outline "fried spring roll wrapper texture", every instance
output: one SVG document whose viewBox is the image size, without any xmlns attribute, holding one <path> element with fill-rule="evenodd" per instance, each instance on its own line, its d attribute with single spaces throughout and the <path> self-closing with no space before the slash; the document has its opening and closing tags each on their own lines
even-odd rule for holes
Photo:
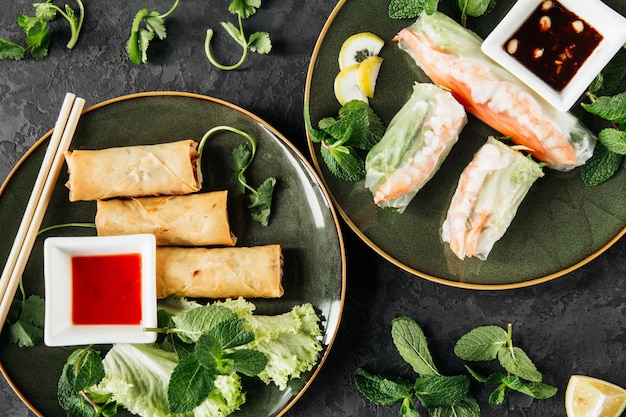
<svg viewBox="0 0 626 417">
<path fill-rule="evenodd" d="M 265 246 L 218 248 L 195 248 L 161 247 L 157 248 L 156 264 L 157 298 L 172 296 L 207 298 L 217 299 L 242 297 L 249 298 L 277 298 L 283 296 L 282 277 L 283 256 L 280 245 L 267 245 Z"/>
<path fill-rule="evenodd" d="M 217 191 L 208 193 L 200 193 L 178 196 L 144 197 L 138 198 L 101 200 L 97 202 L 97 211 L 95 219 L 98 236 L 104 236 L 149 233 L 155 235 L 157 246 L 234 246 L 237 239 L 231 234 L 227 208 L 227 191 Z"/>
<path fill-rule="evenodd" d="M 99 200 L 117 197 L 134 197 L 164 195 L 180 195 L 200 191 L 202 179 L 197 166 L 198 155 L 196 142 L 191 139 L 174 142 L 152 145 L 143 145 L 111 148 L 98 150 L 82 150 L 66 151 L 65 156 L 70 178 L 66 184 L 70 191 L 69 196 L 70 201 L 89 200 Z"/>
</svg>

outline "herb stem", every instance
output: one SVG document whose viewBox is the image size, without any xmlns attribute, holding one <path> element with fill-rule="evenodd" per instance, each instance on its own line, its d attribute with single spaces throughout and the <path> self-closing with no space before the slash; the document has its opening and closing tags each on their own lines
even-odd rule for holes
<svg viewBox="0 0 626 417">
<path fill-rule="evenodd" d="M 59 13 L 67 20 L 70 25 L 71 37 L 66 46 L 68 49 L 72 49 L 77 43 L 82 26 L 84 18 L 84 6 L 81 0 L 76 0 L 80 10 L 77 21 L 71 17 L 62 9 L 54 4 L 50 4 L 50 7 L 55 10 Z"/>
<path fill-rule="evenodd" d="M 179 3 L 179 0 L 175 0 L 174 4 L 171 7 L 166 13 L 160 15 L 159 18 L 163 19 L 167 17 L 175 10 Z"/>
<path fill-rule="evenodd" d="M 94 228 L 96 227 L 95 223 L 67 223 L 65 224 L 61 224 L 53 225 L 43 228 L 38 231 L 38 236 L 48 231 L 64 227 L 77 227 Z"/>
<path fill-rule="evenodd" d="M 212 55 L 210 48 L 210 43 L 213 37 L 214 33 L 212 29 L 207 29 L 207 34 L 205 40 L 205 53 L 210 62 L 216 67 L 223 70 L 233 70 L 238 68 L 242 65 L 245 60 L 247 56 L 248 51 L 248 47 L 243 29 L 242 19 L 241 15 L 238 15 L 239 31 L 240 39 L 235 38 L 235 41 L 241 45 L 243 49 L 242 54 L 238 62 L 234 64 L 230 65 L 225 65 L 218 62 Z"/>
</svg>

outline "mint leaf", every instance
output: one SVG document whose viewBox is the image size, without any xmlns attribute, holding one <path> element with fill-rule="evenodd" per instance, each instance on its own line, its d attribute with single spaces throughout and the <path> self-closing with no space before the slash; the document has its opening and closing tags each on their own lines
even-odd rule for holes
<svg viewBox="0 0 626 417">
<path fill-rule="evenodd" d="M 601 86 L 595 91 L 599 95 L 605 95 L 614 94 L 618 89 L 626 77 L 626 49 L 621 48 L 602 71 L 599 78 L 601 78 Z M 593 92 L 595 90 L 589 89 Z"/>
<path fill-rule="evenodd" d="M 178 316 L 173 316 L 172 319 L 176 326 L 176 333 L 184 342 L 191 343 L 198 341 L 201 335 L 215 327 L 220 323 L 231 318 L 236 318 L 236 314 L 229 308 L 217 305 L 208 305 L 192 309 Z"/>
<path fill-rule="evenodd" d="M 232 361 L 234 371 L 250 377 L 255 376 L 262 372 L 267 365 L 268 361 L 267 357 L 261 351 L 249 349 L 238 349 L 233 352 L 225 355 L 224 358 L 228 360 Z"/>
<path fill-rule="evenodd" d="M 598 135 L 599 141 L 611 152 L 621 155 L 626 155 L 626 131 L 622 131 L 615 129 L 611 128 L 607 128 L 600 131 Z"/>
<path fill-rule="evenodd" d="M 191 411 L 203 402 L 208 396 L 212 390 L 215 378 L 213 371 L 203 366 L 197 361 L 195 356 L 191 355 L 184 358 L 178 363 L 172 372 L 168 386 L 167 392 L 169 408 L 172 413 L 186 413 Z"/>
<path fill-rule="evenodd" d="M 342 106 L 339 111 L 339 122 L 343 127 L 343 131 L 348 127 L 352 128 L 352 133 L 349 138 L 344 144 L 351 145 L 358 149 L 369 150 L 380 141 L 385 132 L 384 125 L 379 117 L 366 102 L 359 100 L 351 100 Z M 340 132 L 338 136 L 333 135 L 336 139 L 342 136 Z"/>
<path fill-rule="evenodd" d="M 626 122 L 626 92 L 621 93 L 610 97 L 606 96 L 597 97 L 592 103 L 581 103 L 581 106 L 588 112 L 598 116 L 606 120 L 621 124 Z"/>
<path fill-rule="evenodd" d="M 619 169 L 622 164 L 624 157 L 608 150 L 605 146 L 600 143 L 597 143 L 593 155 L 583 166 L 581 172 L 583 182 L 588 186 L 596 186 L 610 179 Z"/>
<path fill-rule="evenodd" d="M 210 369 L 214 369 L 217 368 L 223 356 L 224 352 L 221 342 L 215 337 L 208 333 L 206 333 L 201 335 L 195 345 L 193 354 L 200 365 Z"/>
<path fill-rule="evenodd" d="M 488 400 L 490 404 L 495 405 L 499 405 L 503 403 L 505 398 L 506 398 L 506 392 L 507 388 L 506 384 L 502 383 L 491 393 Z"/>
<path fill-rule="evenodd" d="M 469 393 L 469 379 L 464 376 L 453 376 L 451 377 L 439 375 L 430 375 L 417 378 L 414 385 L 414 393 L 423 405 L 428 409 L 433 408 L 451 406 L 456 405 L 462 401 Z"/>
<path fill-rule="evenodd" d="M 210 330 L 209 334 L 219 341 L 224 349 L 240 346 L 249 343 L 254 340 L 254 333 L 244 328 L 245 318 L 233 317 L 219 323 Z"/>
<path fill-rule="evenodd" d="M 533 363 L 523 350 L 517 347 L 513 347 L 500 350 L 498 353 L 498 359 L 501 365 L 509 372 L 520 377 L 533 382 L 541 382 L 542 376 Z"/>
<path fill-rule="evenodd" d="M 485 14 L 491 10 L 495 5 L 495 0 L 457 0 L 458 6 L 464 15 L 475 17 L 479 17 Z"/>
<path fill-rule="evenodd" d="M 481 415 L 479 406 L 475 399 L 470 396 L 466 396 L 460 403 L 456 405 L 444 407 L 434 408 L 428 410 L 430 417 L 480 417 Z"/>
<path fill-rule="evenodd" d="M 467 333 L 458 340 L 454 348 L 454 353 L 460 358 L 464 360 L 475 361 L 489 361 L 497 358 L 498 351 L 503 348 L 506 344 L 508 336 L 506 330 L 498 326 L 482 326 L 474 329 Z"/>
<path fill-rule="evenodd" d="M 406 362 L 411 365 L 414 371 L 421 376 L 435 375 L 439 375 L 431 356 L 424 333 L 417 323 L 408 317 L 401 316 L 392 320 L 392 339 L 399 353 Z"/>
<path fill-rule="evenodd" d="M 362 369 L 358 368 L 353 377 L 356 385 L 360 392 L 372 402 L 379 405 L 391 405 L 410 397 L 413 386 L 409 381 L 401 378 L 378 375 L 373 375 Z"/>
<path fill-rule="evenodd" d="M 439 0 L 391 0 L 388 9 L 388 14 L 391 19 L 402 19 L 417 18 L 423 11 L 430 15 L 436 12 Z"/>
<path fill-rule="evenodd" d="M 409 397 L 405 397 L 402 402 L 401 408 L 400 411 L 402 417 L 421 417 L 421 416 L 414 404 L 413 400 Z"/>
<path fill-rule="evenodd" d="M 343 180 L 351 182 L 357 182 L 365 178 L 365 164 L 362 158 L 353 148 L 344 146 L 326 146 L 322 144 L 320 151 L 322 158 L 330 172 L 335 176 Z"/>
</svg>

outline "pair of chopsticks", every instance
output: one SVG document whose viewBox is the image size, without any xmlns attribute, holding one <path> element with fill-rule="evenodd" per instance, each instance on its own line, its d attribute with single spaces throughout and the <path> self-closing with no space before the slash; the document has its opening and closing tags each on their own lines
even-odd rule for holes
<svg viewBox="0 0 626 417">
<path fill-rule="evenodd" d="M 76 128 L 85 103 L 84 99 L 77 97 L 71 93 L 67 93 L 54 129 L 32 192 L 8 258 L 0 279 L 0 332 L 3 327 L 36 238 L 64 161 L 64 154 L 68 149 Z"/>
</svg>

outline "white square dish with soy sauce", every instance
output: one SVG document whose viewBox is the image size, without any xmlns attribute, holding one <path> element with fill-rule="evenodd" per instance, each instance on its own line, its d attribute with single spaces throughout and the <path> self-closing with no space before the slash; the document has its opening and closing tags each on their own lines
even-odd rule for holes
<svg viewBox="0 0 626 417">
<path fill-rule="evenodd" d="M 513 74 L 560 111 L 567 111 L 579 100 L 593 80 L 626 42 L 626 19 L 599 0 L 519 0 L 485 40 L 482 46 L 483 52 Z"/>
</svg>

